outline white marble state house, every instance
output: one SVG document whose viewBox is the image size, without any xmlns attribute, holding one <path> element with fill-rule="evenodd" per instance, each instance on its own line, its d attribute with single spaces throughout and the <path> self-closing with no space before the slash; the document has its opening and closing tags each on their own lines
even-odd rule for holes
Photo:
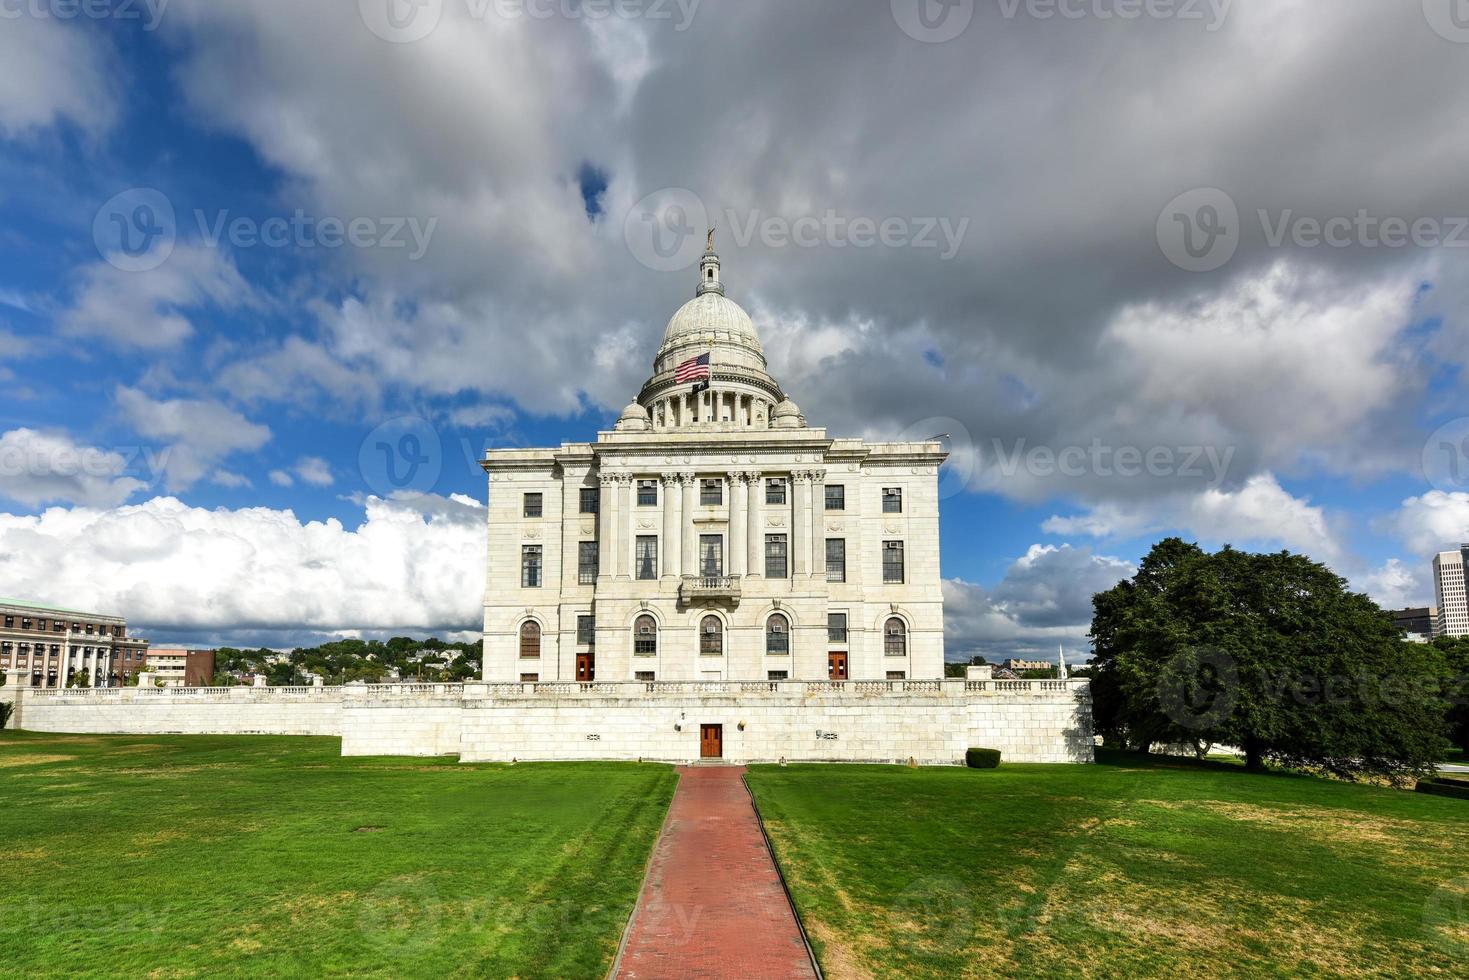
<svg viewBox="0 0 1469 980">
<path fill-rule="evenodd" d="M 770 374 L 751 318 L 725 295 L 712 246 L 700 265 L 697 296 L 671 318 L 649 381 L 615 426 L 592 443 L 488 453 L 489 532 L 483 681 L 460 684 L 351 684 L 341 687 L 32 689 L 14 667 L 0 696 L 16 706 L 10 723 L 37 731 L 340 735 L 343 755 L 456 755 L 464 762 L 578 760 L 902 762 L 961 765 L 968 746 L 999 748 L 1009 762 L 1085 762 L 1093 760 L 1089 682 L 1082 680 L 998 680 L 976 667 L 964 678 L 943 679 L 943 610 L 939 562 L 937 470 L 945 455 L 937 443 L 868 443 L 812 429 Z"/>
<path fill-rule="evenodd" d="M 813 429 L 771 374 L 755 327 L 746 311 L 727 297 L 713 243 L 701 261 L 696 296 L 671 317 L 651 376 L 610 432 L 556 448 L 491 450 L 482 464 L 489 475 L 489 534 L 483 677 L 488 683 L 670 681 L 931 680 L 943 677 L 944 654 L 937 479 L 945 454 L 938 443 L 870 443 Z M 680 366 L 706 377 L 680 382 Z"/>
</svg>

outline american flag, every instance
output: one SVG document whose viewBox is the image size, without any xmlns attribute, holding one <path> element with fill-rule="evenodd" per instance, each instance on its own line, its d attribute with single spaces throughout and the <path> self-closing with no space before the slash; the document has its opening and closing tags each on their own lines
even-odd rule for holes
<svg viewBox="0 0 1469 980">
<path fill-rule="evenodd" d="M 701 380 L 707 381 L 711 378 L 710 355 L 706 354 L 689 360 L 679 365 L 676 369 L 675 384 L 681 384 Z"/>
</svg>

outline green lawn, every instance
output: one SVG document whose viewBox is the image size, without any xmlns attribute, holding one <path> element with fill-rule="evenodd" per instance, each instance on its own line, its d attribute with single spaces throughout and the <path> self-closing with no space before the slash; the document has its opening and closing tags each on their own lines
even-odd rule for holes
<svg viewBox="0 0 1469 980">
<path fill-rule="evenodd" d="M 297 976 L 336 974 L 387 976 L 598 977 L 609 967 L 676 781 L 672 768 L 633 764 L 484 766 L 437 760 L 339 758 L 339 740 L 265 737 L 90 737 L 5 732 L 0 737 L 0 971 L 6 975 Z"/>
<path fill-rule="evenodd" d="M 1469 975 L 1469 802 L 1285 775 L 1253 775 L 1229 766 L 1167 767 L 1125 759 L 1121 764 L 1059 767 L 1006 765 L 997 770 L 798 766 L 754 768 L 748 777 L 792 892 L 828 977 L 1134 976 L 1391 975 Z"/>
</svg>

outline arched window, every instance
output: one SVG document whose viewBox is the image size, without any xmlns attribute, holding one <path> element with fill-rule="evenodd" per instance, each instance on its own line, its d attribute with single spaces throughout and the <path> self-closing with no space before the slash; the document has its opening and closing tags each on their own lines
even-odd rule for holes
<svg viewBox="0 0 1469 980">
<path fill-rule="evenodd" d="M 767 622 L 766 639 L 766 651 L 768 655 L 789 655 L 789 645 L 790 633 L 789 622 L 784 615 L 777 614 L 770 617 Z"/>
<path fill-rule="evenodd" d="M 720 656 L 723 652 L 723 628 L 722 621 L 716 616 L 711 615 L 704 618 L 701 623 L 700 630 L 700 654 L 708 656 Z"/>
<path fill-rule="evenodd" d="M 906 632 L 906 624 L 900 619 L 895 617 L 887 620 L 884 631 L 884 639 L 885 655 L 890 656 L 906 656 L 907 651 Z"/>
<path fill-rule="evenodd" d="M 634 624 L 634 654 L 640 656 L 652 656 L 657 654 L 657 625 L 655 619 L 647 614 L 637 618 Z"/>
<path fill-rule="evenodd" d="M 539 624 L 533 621 L 526 621 L 520 629 L 520 658 L 525 659 L 540 658 L 541 648 L 541 628 Z"/>
</svg>

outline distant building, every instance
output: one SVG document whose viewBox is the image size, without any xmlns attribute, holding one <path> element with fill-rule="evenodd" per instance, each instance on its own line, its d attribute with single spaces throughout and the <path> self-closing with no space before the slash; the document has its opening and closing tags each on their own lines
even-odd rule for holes
<svg viewBox="0 0 1469 980">
<path fill-rule="evenodd" d="M 1394 625 L 1408 634 L 1410 639 L 1422 636 L 1422 642 L 1429 642 L 1436 636 L 1438 608 L 1434 607 L 1417 607 L 1391 611 Z"/>
<path fill-rule="evenodd" d="M 215 655 L 213 650 L 190 650 L 175 648 L 160 648 L 149 651 L 146 662 L 148 671 L 152 672 L 165 687 L 187 687 L 208 686 L 212 680 L 215 672 Z"/>
<path fill-rule="evenodd" d="M 1055 669 L 1057 664 L 1047 661 L 1037 661 L 1014 659 L 1007 659 L 1000 665 L 1004 669 L 1015 672 Z"/>
<path fill-rule="evenodd" d="M 1469 636 L 1469 600 L 1466 596 L 1465 566 L 1469 558 L 1469 544 L 1461 546 L 1459 550 L 1442 552 L 1435 556 L 1432 562 L 1438 608 L 1436 635 L 1454 637 Z"/>
<path fill-rule="evenodd" d="M 128 636 L 126 621 L 120 617 L 76 611 L 12 600 L 0 600 L 0 670 L 15 668 L 30 671 L 32 687 L 59 688 L 84 678 L 88 687 L 119 686 L 124 674 L 142 663 L 148 649 L 148 641 Z"/>
</svg>

